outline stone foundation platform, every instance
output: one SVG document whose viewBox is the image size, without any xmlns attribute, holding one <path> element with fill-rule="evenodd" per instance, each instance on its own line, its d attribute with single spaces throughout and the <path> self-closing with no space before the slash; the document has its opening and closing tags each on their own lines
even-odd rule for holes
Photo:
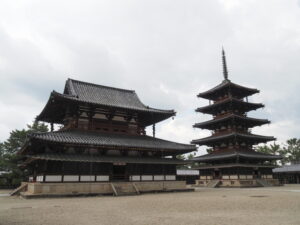
<svg viewBox="0 0 300 225">
<path fill-rule="evenodd" d="M 195 190 L 186 188 L 186 181 L 152 181 L 150 182 L 110 182 L 100 183 L 90 182 L 82 183 L 84 182 L 64 183 L 28 183 L 27 189 L 25 192 L 21 192 L 21 196 L 26 198 L 41 197 L 64 196 L 96 195 L 126 195 L 143 193 L 150 192 L 159 192 L 182 191 L 191 191 Z"/>
<path fill-rule="evenodd" d="M 279 180 L 275 179 L 258 179 L 260 180 L 252 179 L 242 179 L 244 180 L 238 179 L 222 179 L 218 180 L 196 180 L 196 185 L 194 186 L 201 187 L 236 187 L 240 188 L 247 187 L 254 187 L 273 186 L 278 186 L 280 185 Z"/>
</svg>

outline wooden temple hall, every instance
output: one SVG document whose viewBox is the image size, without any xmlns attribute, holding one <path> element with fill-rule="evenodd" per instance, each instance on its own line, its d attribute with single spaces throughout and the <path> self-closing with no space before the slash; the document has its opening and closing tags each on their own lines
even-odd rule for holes
<svg viewBox="0 0 300 225">
<path fill-rule="evenodd" d="M 208 154 L 194 158 L 193 161 L 199 163 L 200 178 L 197 182 L 198 185 L 203 186 L 219 187 L 226 186 L 238 187 L 251 186 L 264 186 L 278 184 L 278 180 L 273 179 L 272 169 L 274 168 L 272 161 L 280 159 L 282 156 L 265 154 L 256 152 L 253 146 L 262 143 L 275 140 L 274 136 L 264 136 L 251 133 L 251 128 L 270 123 L 268 119 L 259 119 L 246 116 L 248 112 L 264 107 L 264 104 L 248 102 L 248 97 L 259 92 L 259 90 L 238 85 L 229 80 L 224 49 L 222 55 L 224 80 L 217 86 L 207 91 L 201 93 L 197 96 L 209 100 L 209 105 L 195 109 L 199 112 L 212 115 L 212 120 L 194 124 L 194 128 L 207 129 L 212 132 L 211 136 L 192 141 L 193 144 L 208 146 L 212 151 Z"/>
<path fill-rule="evenodd" d="M 120 192 L 135 192 L 186 189 L 185 181 L 176 181 L 176 166 L 186 162 L 176 158 L 177 155 L 197 150 L 195 145 L 182 144 L 155 138 L 155 124 L 175 116 L 175 112 L 171 110 L 164 110 L 152 108 L 143 104 L 138 97 L 135 91 L 103 86 L 70 79 L 67 79 L 63 94 L 54 91 L 50 94 L 50 98 L 41 113 L 37 116 L 36 120 L 51 123 L 51 132 L 43 133 L 34 133 L 28 136 L 26 143 L 18 153 L 24 157 L 23 168 L 28 170 L 30 174 L 27 193 L 32 194 L 59 194 L 82 193 L 112 193 L 116 195 Z M 146 135 L 145 128 L 149 126 L 153 126 L 153 136 Z M 61 128 L 55 131 L 53 130 L 54 124 L 58 124 Z"/>
</svg>

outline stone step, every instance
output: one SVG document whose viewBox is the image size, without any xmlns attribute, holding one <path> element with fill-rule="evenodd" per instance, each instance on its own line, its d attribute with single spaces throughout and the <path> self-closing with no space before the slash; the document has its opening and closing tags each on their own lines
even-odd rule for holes
<svg viewBox="0 0 300 225">
<path fill-rule="evenodd" d="M 272 185 L 265 180 L 261 179 L 257 179 L 257 181 L 256 179 L 257 183 L 264 187 L 271 187 Z"/>
<path fill-rule="evenodd" d="M 115 196 L 126 195 L 134 195 L 139 194 L 139 192 L 137 188 L 135 188 L 133 183 L 121 184 L 115 183 L 111 183 L 112 188 Z"/>
<path fill-rule="evenodd" d="M 220 185 L 220 180 L 214 180 L 210 181 L 207 185 L 207 187 L 214 188 L 218 187 L 219 183 Z"/>
<path fill-rule="evenodd" d="M 10 193 L 11 196 L 18 194 L 26 189 L 27 189 L 28 183 L 22 183 L 19 187 L 15 189 L 11 192 Z"/>
</svg>

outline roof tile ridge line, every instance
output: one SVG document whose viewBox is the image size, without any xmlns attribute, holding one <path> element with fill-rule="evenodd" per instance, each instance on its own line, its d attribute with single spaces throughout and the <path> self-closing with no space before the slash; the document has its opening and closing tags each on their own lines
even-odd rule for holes
<svg viewBox="0 0 300 225">
<path fill-rule="evenodd" d="M 176 114 L 176 111 L 173 109 L 169 110 L 154 108 L 144 104 L 141 100 L 138 95 L 134 90 L 133 92 L 137 99 L 140 103 L 142 105 L 147 109 L 151 109 L 159 111 L 169 112 L 175 114 Z"/>
<path fill-rule="evenodd" d="M 82 81 L 69 78 L 72 82 L 73 81 L 80 83 L 94 86 L 99 87 L 101 87 L 111 89 L 123 91 L 135 93 L 135 90 L 132 90 L 120 88 L 114 87 L 103 85 L 93 83 L 89 82 Z"/>
<path fill-rule="evenodd" d="M 163 109 L 154 108 L 149 106 L 147 106 L 142 103 L 147 109 L 150 109 L 159 111 L 168 112 L 176 114 L 176 111 L 173 109 L 169 110 Z"/>
<path fill-rule="evenodd" d="M 234 86 L 241 87 L 239 88 L 244 88 L 249 90 L 256 91 L 259 93 L 261 91 L 259 89 L 250 87 L 246 87 L 246 86 L 235 83 L 229 80 L 228 79 L 228 84 Z"/>
<path fill-rule="evenodd" d="M 160 138 L 154 137 L 147 135 L 144 136 L 147 137 L 151 139 L 154 139 L 162 141 L 171 142 L 177 144 L 184 145 L 192 147 L 196 147 L 195 146 L 194 144 L 188 144 L 184 143 L 176 142 L 173 141 Z M 130 134 L 129 136 L 131 136 Z"/>
<path fill-rule="evenodd" d="M 72 79 L 68 78 L 67 83 L 70 93 L 71 91 L 70 95 L 74 96 L 78 98 L 78 95 L 75 90 L 74 87 Z"/>
<path fill-rule="evenodd" d="M 57 96 L 69 98 L 68 97 L 78 98 L 74 95 L 71 95 L 58 92 L 54 90 L 51 92 L 50 98 L 52 94 Z"/>
<path fill-rule="evenodd" d="M 248 136 L 246 135 L 250 136 L 255 137 L 259 137 L 272 138 L 277 139 L 273 136 L 268 136 L 256 134 L 250 133 L 246 133 L 236 132 L 236 135 Z"/>
<path fill-rule="evenodd" d="M 271 121 L 267 119 L 256 118 L 254 117 L 242 116 L 238 114 L 234 113 L 227 115 L 223 117 L 215 119 L 211 119 L 206 121 L 196 123 L 193 125 L 196 125 L 209 122 L 219 122 L 217 121 L 228 119 L 232 117 L 234 118 L 247 119 L 253 120 L 268 121 L 266 122 L 271 123 Z"/>
<path fill-rule="evenodd" d="M 60 93 L 54 90 L 50 93 L 52 94 L 60 97 L 67 98 L 73 100 L 77 100 L 81 101 L 78 97 L 70 95 Z M 170 110 L 160 109 L 154 108 L 147 106 L 141 102 L 136 93 L 134 91 L 133 93 L 138 99 L 141 104 L 146 108 L 144 109 L 151 109 L 163 112 L 173 113 L 173 114 L 175 113 L 176 115 L 176 111 L 172 110 L 174 109 Z M 132 108 L 138 110 L 140 109 L 137 108 Z M 111 105 L 105 104 L 103 104 L 109 106 Z"/>
<path fill-rule="evenodd" d="M 32 132 L 28 134 L 28 137 L 35 137 L 41 135 L 52 133 L 56 133 L 58 131 L 51 131 L 41 132 L 35 131 L 37 132 Z"/>
</svg>

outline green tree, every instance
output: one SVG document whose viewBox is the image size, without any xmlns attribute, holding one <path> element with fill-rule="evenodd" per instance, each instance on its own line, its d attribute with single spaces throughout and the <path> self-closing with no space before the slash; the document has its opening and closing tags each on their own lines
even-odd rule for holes
<svg viewBox="0 0 300 225">
<path fill-rule="evenodd" d="M 191 153 L 187 155 L 187 160 L 193 160 L 191 159 L 195 158 L 196 152 L 192 153 Z M 198 163 L 196 162 L 191 162 L 190 167 L 193 168 L 197 167 L 198 165 Z"/>
<path fill-rule="evenodd" d="M 18 166 L 19 161 L 21 156 L 17 155 L 17 152 L 21 149 L 24 144 L 26 140 L 27 135 L 34 132 L 48 132 L 48 127 L 44 123 L 34 122 L 33 124 L 27 125 L 27 129 L 17 130 L 17 129 L 10 132 L 10 135 L 8 139 L 2 143 L 0 143 L 0 170 L 9 172 L 4 175 L 7 181 L 7 185 L 12 185 L 16 186 L 21 182 L 26 175 Z"/>
<path fill-rule="evenodd" d="M 208 154 L 213 152 L 213 148 L 207 148 L 206 150 Z"/>
<path fill-rule="evenodd" d="M 21 148 L 25 142 L 27 135 L 34 132 L 46 132 L 48 131 L 48 127 L 46 124 L 34 121 L 32 125 L 27 125 L 27 129 L 17 130 L 17 129 L 10 132 L 10 136 L 9 137 L 3 144 L 3 149 L 5 154 L 16 154 Z"/>
<path fill-rule="evenodd" d="M 0 143 L 0 159 L 4 153 L 4 147 L 3 143 Z"/>
<path fill-rule="evenodd" d="M 267 145 L 259 146 L 256 148 L 257 152 L 260 152 L 265 154 L 278 155 L 282 155 L 282 148 L 278 143 L 277 145 L 274 141 L 274 143 L 269 145 L 269 146 Z M 278 161 L 280 161 L 282 165 L 283 164 L 283 160 L 285 159 L 274 161 L 274 164 L 277 165 L 278 165 Z"/>
<path fill-rule="evenodd" d="M 278 155 L 279 155 L 282 148 L 281 147 L 278 143 L 277 145 L 274 141 L 274 144 L 270 144 L 270 146 L 266 145 L 260 146 L 258 146 L 256 150 L 259 152 L 267 154 Z"/>
<path fill-rule="evenodd" d="M 185 155 L 181 154 L 182 155 L 177 155 L 176 158 L 181 160 L 185 160 Z"/>
<path fill-rule="evenodd" d="M 287 141 L 281 152 L 285 157 L 285 163 L 289 163 L 298 162 L 300 161 L 300 139 L 294 138 L 288 140 Z"/>
</svg>

